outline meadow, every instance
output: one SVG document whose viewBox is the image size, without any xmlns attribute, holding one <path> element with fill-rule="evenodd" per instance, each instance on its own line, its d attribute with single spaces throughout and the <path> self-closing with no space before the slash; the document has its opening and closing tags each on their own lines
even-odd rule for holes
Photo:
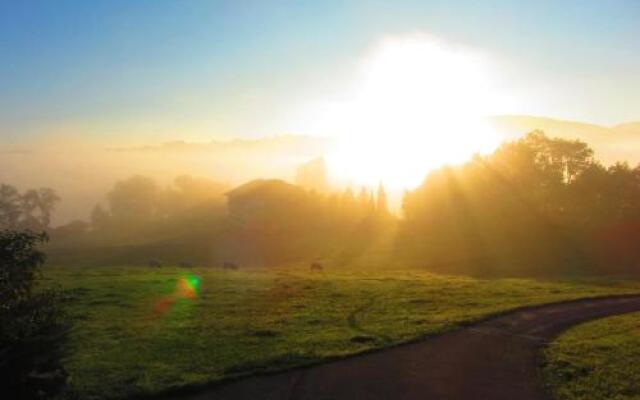
<svg viewBox="0 0 640 400">
<path fill-rule="evenodd" d="M 182 390 L 241 376 L 302 366 L 423 338 L 519 307 L 579 298 L 640 291 L 640 283 L 620 280 L 544 281 L 529 279 L 504 279 L 486 280 L 456 276 L 437 275 L 415 270 L 391 271 L 343 270 L 331 269 L 316 273 L 302 267 L 227 271 L 209 268 L 76 267 L 46 267 L 42 284 L 66 289 L 65 307 L 73 324 L 64 364 L 70 375 L 68 395 L 89 399 L 116 399 L 157 394 L 169 390 Z"/>
<path fill-rule="evenodd" d="M 640 398 L 640 387 L 638 380 L 640 373 L 640 365 L 637 361 L 640 357 L 640 313 L 631 313 L 597 320 L 577 326 L 566 332 L 548 346 L 545 352 L 545 361 L 543 369 L 543 375 L 555 397 L 560 400 L 609 400 L 636 399 Z"/>
</svg>

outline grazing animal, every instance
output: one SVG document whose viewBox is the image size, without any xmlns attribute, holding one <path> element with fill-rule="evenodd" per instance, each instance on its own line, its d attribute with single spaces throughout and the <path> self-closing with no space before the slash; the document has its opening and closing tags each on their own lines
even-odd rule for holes
<svg viewBox="0 0 640 400">
<path fill-rule="evenodd" d="M 150 259 L 148 263 L 149 267 L 156 268 L 161 268 L 163 265 L 162 261 L 158 259 Z"/>
<path fill-rule="evenodd" d="M 312 264 L 311 262 L 310 269 L 312 271 L 323 271 L 323 267 L 321 263 L 319 262 L 313 262 Z"/>
<path fill-rule="evenodd" d="M 191 262 L 187 261 L 183 261 L 179 263 L 179 266 L 182 268 L 193 268 L 195 265 Z"/>
<path fill-rule="evenodd" d="M 238 265 L 232 262 L 224 262 L 223 265 L 223 269 L 226 270 L 236 270 L 238 269 Z"/>
</svg>

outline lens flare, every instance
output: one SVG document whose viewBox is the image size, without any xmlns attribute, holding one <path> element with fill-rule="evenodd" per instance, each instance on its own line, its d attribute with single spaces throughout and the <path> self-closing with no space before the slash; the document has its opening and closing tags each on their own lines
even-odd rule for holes
<svg viewBox="0 0 640 400">
<path fill-rule="evenodd" d="M 197 298 L 200 291 L 201 278 L 193 274 L 189 274 L 178 278 L 174 292 L 167 296 L 160 299 L 154 303 L 153 310 L 155 314 L 161 316 L 167 314 L 173 307 L 177 301 L 185 299 L 190 300 Z"/>
<path fill-rule="evenodd" d="M 192 299 L 197 297 L 199 291 L 200 285 L 200 278 L 193 275 L 184 276 L 179 279 L 177 284 L 176 295 L 182 298 L 188 298 Z"/>
</svg>

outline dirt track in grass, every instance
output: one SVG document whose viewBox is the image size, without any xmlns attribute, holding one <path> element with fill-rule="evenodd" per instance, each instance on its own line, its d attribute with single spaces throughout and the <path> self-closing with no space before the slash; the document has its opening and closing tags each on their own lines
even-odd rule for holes
<svg viewBox="0 0 640 400">
<path fill-rule="evenodd" d="M 214 399 L 271 399 L 275 400 L 306 399 L 453 399 L 496 400 L 503 399 L 536 400 L 550 398 L 538 376 L 538 359 L 541 349 L 546 343 L 571 326 L 588 320 L 640 310 L 640 296 L 622 296 L 606 298 L 587 299 L 523 309 L 420 342 L 396 347 L 321 365 L 270 375 L 253 377 L 227 383 L 184 397 L 195 400 Z"/>
</svg>

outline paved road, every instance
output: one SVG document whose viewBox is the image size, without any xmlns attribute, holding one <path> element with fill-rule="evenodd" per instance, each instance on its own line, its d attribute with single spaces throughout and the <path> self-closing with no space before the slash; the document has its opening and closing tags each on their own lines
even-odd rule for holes
<svg viewBox="0 0 640 400">
<path fill-rule="evenodd" d="M 640 296 L 592 299 L 556 304 L 521 310 L 417 343 L 400 346 L 381 351 L 304 369 L 295 370 L 274 375 L 253 377 L 224 384 L 188 397 L 194 400 L 260 399 L 279 400 L 302 399 L 306 400 L 411 399 L 520 400 L 549 399 L 537 377 L 537 365 L 541 347 L 568 327 L 587 320 L 640 310 Z"/>
</svg>

